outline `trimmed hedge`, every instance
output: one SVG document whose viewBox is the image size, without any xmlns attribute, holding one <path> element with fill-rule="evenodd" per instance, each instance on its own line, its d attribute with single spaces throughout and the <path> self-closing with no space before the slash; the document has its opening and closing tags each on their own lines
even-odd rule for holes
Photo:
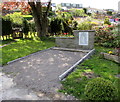
<svg viewBox="0 0 120 102">
<path fill-rule="evenodd" d="M 27 20 L 32 20 L 33 18 L 33 16 L 31 15 L 22 15 L 23 18 Z"/>
<path fill-rule="evenodd" d="M 9 17 L 6 17 L 2 18 L 2 34 L 3 36 L 6 35 L 12 34 L 12 23 Z"/>
</svg>

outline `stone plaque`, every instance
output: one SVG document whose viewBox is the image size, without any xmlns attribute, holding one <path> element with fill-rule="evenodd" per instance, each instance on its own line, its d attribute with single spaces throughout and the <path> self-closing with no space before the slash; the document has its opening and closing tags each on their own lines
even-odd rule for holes
<svg viewBox="0 0 120 102">
<path fill-rule="evenodd" d="M 79 45 L 88 45 L 88 32 L 79 32 Z"/>
</svg>

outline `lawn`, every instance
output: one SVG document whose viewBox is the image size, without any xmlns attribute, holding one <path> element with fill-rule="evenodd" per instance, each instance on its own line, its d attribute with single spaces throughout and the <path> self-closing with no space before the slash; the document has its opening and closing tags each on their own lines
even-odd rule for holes
<svg viewBox="0 0 120 102">
<path fill-rule="evenodd" d="M 18 58 L 23 57 L 32 53 L 42 50 L 55 46 L 54 39 L 49 39 L 41 41 L 39 40 L 34 40 L 24 39 L 20 39 L 15 42 L 11 43 L 11 44 L 6 46 L 2 48 L 2 65 L 4 65 L 8 62 L 14 60 Z"/>
<path fill-rule="evenodd" d="M 8 40 L 0 41 L 1 42 L 0 45 L 1 46 L 15 41 L 16 40 L 9 39 Z"/>
<path fill-rule="evenodd" d="M 69 75 L 66 79 L 66 80 L 61 82 L 63 86 L 59 91 L 64 93 L 66 94 L 70 94 L 74 96 L 79 99 L 84 100 L 85 100 L 84 90 L 85 86 L 88 82 L 89 81 L 96 77 L 100 77 L 104 78 L 108 80 L 111 80 L 116 87 L 117 87 L 118 83 L 118 81 L 119 79 L 114 76 L 118 74 L 119 73 L 120 75 L 120 70 L 117 69 L 120 67 L 117 63 L 116 63 L 102 58 L 100 54 L 100 52 L 107 52 L 113 49 L 109 48 L 106 48 L 98 46 L 94 47 L 96 48 L 96 53 L 89 59 L 83 62 L 82 64 L 78 65 L 76 70 Z"/>
</svg>

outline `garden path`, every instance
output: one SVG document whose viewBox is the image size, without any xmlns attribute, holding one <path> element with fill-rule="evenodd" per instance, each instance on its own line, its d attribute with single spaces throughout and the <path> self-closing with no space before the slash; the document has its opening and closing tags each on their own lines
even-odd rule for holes
<svg viewBox="0 0 120 102">
<path fill-rule="evenodd" d="M 50 50 L 41 51 L 28 57 L 22 59 L 9 64 L 5 66 L 3 66 L 3 72 L 7 74 L 10 78 L 13 78 L 13 81 L 16 83 L 17 87 L 21 87 L 24 89 L 32 90 L 33 91 L 39 96 L 43 95 L 44 96 L 48 97 L 48 99 L 53 100 L 71 100 L 75 98 L 71 96 L 65 96 L 61 93 L 58 92 L 58 91 L 61 87 L 62 86 L 59 80 L 59 76 L 67 70 L 74 64 L 84 56 L 88 53 L 84 52 L 82 52 L 76 51 L 78 52 L 72 51 L 66 51 L 49 49 Z"/>
</svg>

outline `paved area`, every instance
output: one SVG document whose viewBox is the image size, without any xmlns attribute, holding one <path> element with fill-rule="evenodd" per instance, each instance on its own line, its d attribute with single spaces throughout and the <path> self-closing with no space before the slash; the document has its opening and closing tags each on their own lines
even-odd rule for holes
<svg viewBox="0 0 120 102">
<path fill-rule="evenodd" d="M 14 83 L 12 78 L 8 78 L 7 76 L 0 72 L 0 102 L 3 100 L 14 100 L 18 99 L 29 100 L 38 100 L 41 98 L 39 97 L 35 94 L 35 93 L 31 91 L 31 92 L 26 89 L 21 88 L 16 86 L 16 84 Z M 47 97 L 43 97 L 40 99 L 47 99 Z"/>
<path fill-rule="evenodd" d="M 59 76 L 68 69 L 85 55 L 87 54 L 82 52 L 63 51 L 57 50 L 51 50 L 53 49 L 42 52 L 38 52 L 37 54 L 29 56 L 29 57 L 23 59 L 10 64 L 3 67 L 3 71 L 8 77 L 12 78 L 17 87 L 21 87 L 24 89 L 30 90 L 36 93 L 38 97 L 45 96 L 46 96 L 46 99 L 54 100 L 55 99 L 63 99 L 65 100 L 70 99 L 68 100 L 74 99 L 73 97 L 69 96 L 67 96 L 67 97 L 62 94 L 57 92 L 60 88 L 61 86 L 61 84 L 59 80 Z"/>
</svg>

